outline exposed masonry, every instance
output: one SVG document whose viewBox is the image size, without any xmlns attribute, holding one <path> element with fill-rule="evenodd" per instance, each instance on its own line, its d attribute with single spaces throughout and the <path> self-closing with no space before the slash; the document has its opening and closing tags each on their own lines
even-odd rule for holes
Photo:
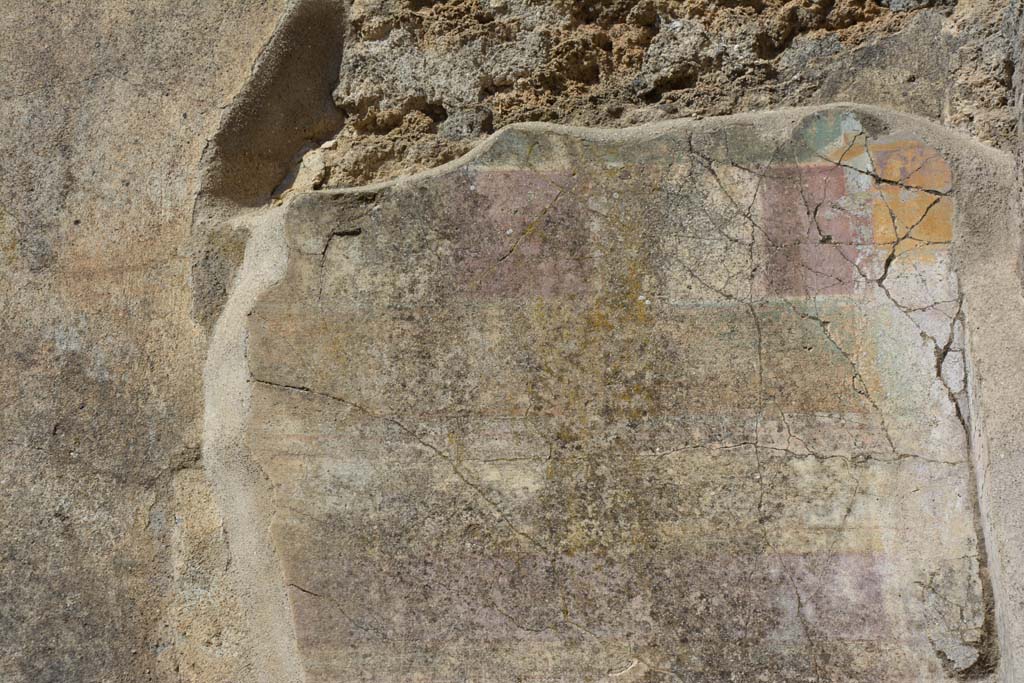
<svg viewBox="0 0 1024 683">
<path fill-rule="evenodd" d="M 630 125 L 674 117 L 722 115 L 758 109 L 852 99 L 933 117 L 1004 148 L 1012 144 L 1013 117 L 1006 109 L 1013 70 L 1002 2 L 991 0 L 968 2 L 829 2 L 634 0 L 579 3 L 520 0 L 362 0 L 353 3 L 335 100 L 343 119 L 337 136 L 318 149 L 309 149 L 296 175 L 295 188 L 303 190 L 353 186 L 400 176 L 452 160 L 504 125 L 528 121 L 607 126 Z M 863 95 L 853 98 L 843 89 L 864 78 Z"/>
</svg>

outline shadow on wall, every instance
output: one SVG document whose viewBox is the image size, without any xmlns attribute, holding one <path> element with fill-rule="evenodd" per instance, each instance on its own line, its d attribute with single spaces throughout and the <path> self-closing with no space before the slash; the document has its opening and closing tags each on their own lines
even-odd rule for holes
<svg viewBox="0 0 1024 683">
<path fill-rule="evenodd" d="M 342 118 L 332 99 L 332 92 L 338 79 L 345 28 L 345 3 L 340 0 L 293 0 L 253 68 L 252 76 L 232 103 L 218 130 L 205 151 L 202 163 L 205 168 L 199 201 L 221 201 L 244 206 L 255 206 L 265 202 L 287 173 L 297 152 L 305 145 L 322 140 L 340 128 Z"/>
<path fill-rule="evenodd" d="M 245 316 L 231 314 L 251 305 L 243 295 L 225 309 L 249 242 L 264 258 L 255 277 L 276 278 L 275 264 L 265 257 L 284 254 L 249 217 L 261 207 L 270 206 L 275 191 L 303 151 L 337 132 L 343 119 L 331 98 L 339 73 L 346 23 L 346 0 L 286 0 L 278 24 L 257 57 L 244 85 L 226 108 L 217 131 L 207 144 L 200 161 L 201 181 L 194 205 L 191 244 L 192 317 L 210 336 L 204 379 L 204 411 L 219 415 L 213 429 L 204 421 L 202 469 L 210 482 L 229 545 L 231 570 L 241 608 L 237 619 L 248 645 L 243 656 L 247 679 L 259 683 L 301 683 L 304 679 L 291 628 L 292 616 L 274 552 L 262 532 L 269 527 L 269 517 L 262 503 L 272 496 L 260 471 L 241 465 L 230 456 L 245 453 L 244 435 L 231 424 L 232 411 L 245 414 L 246 400 L 236 400 L 248 380 L 244 363 Z M 219 337 L 212 332 L 221 314 L 230 321 Z M 222 359 L 242 359 L 241 363 L 217 363 Z M 210 391 L 210 387 L 227 387 L 227 393 Z"/>
<path fill-rule="evenodd" d="M 201 158 L 202 177 L 193 215 L 193 256 L 192 261 L 193 319 L 209 332 L 224 304 L 232 280 L 245 252 L 246 231 L 230 227 L 229 217 L 240 210 L 266 204 L 305 150 L 338 132 L 343 118 L 331 97 L 339 76 L 346 23 L 346 3 L 342 0 L 290 0 L 272 36 L 258 56 L 248 80 L 230 104 L 215 135 L 209 140 Z"/>
</svg>

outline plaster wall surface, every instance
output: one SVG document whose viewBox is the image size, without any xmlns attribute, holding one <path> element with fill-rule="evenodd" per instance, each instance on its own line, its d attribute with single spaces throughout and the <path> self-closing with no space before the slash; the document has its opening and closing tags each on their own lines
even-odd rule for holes
<svg viewBox="0 0 1024 683">
<path fill-rule="evenodd" d="M 4 391 L 0 411 L 0 680 L 11 683 L 194 680 L 196 666 L 207 680 L 227 680 L 244 645 L 232 593 L 224 577 L 225 549 L 220 517 L 200 465 L 204 336 L 190 318 L 190 233 L 202 151 L 274 28 L 283 4 L 274 0 L 206 2 L 42 2 L 13 0 L 0 3 L 0 103 L 0 370 Z"/>
<path fill-rule="evenodd" d="M 1019 287 L 992 277 L 993 254 L 954 248 L 964 242 L 1016 249 L 1005 191 L 964 192 L 960 184 L 996 187 L 1005 182 L 1006 160 L 917 119 L 866 108 L 840 106 L 612 131 L 529 127 L 507 129 L 463 161 L 390 185 L 297 195 L 281 209 L 278 226 L 289 246 L 287 272 L 257 298 L 245 287 L 247 342 L 232 362 L 248 369 L 244 417 L 235 427 L 273 490 L 267 539 L 278 557 L 307 680 L 598 680 L 614 673 L 638 680 L 710 680 L 760 676 L 765 680 L 951 680 L 989 677 L 998 667 L 999 650 L 970 440 L 986 433 L 971 411 L 1004 413 L 979 376 L 969 396 L 968 329 L 985 336 L 964 311 L 991 308 L 988 297 L 960 284 Z M 1021 356 L 1001 351 L 985 362 L 1018 363 Z"/>
<path fill-rule="evenodd" d="M 10 0 L 0 10 L 0 110 L 9 126 L 0 145 L 0 369 L 7 392 L 0 403 L 0 681 L 283 681 L 366 675 L 351 651 L 405 675 L 462 675 L 454 655 L 427 665 L 422 652 L 459 652 L 486 635 L 485 656 L 501 671 L 566 670 L 575 665 L 656 680 L 748 670 L 767 652 L 778 655 L 761 677 L 868 676 L 886 657 L 921 680 L 987 676 L 997 657 L 1000 680 L 1015 681 L 1024 637 L 1019 506 L 1020 250 L 1010 157 L 1019 107 L 1011 92 L 1019 10 L 1000 1 L 783 3 L 580 3 L 264 1 L 41 3 Z M 856 106 L 612 132 L 527 127 L 490 136 L 504 124 L 535 120 L 612 127 L 839 100 L 877 104 L 940 124 Z M 865 159 L 869 139 L 895 158 L 936 152 L 952 183 L 902 191 Z M 326 606 L 340 589 L 389 586 L 388 594 L 357 594 L 361 611 L 386 605 L 381 633 L 408 636 L 400 656 Z M 856 439 L 805 404 L 842 398 L 847 413 L 910 421 L 908 431 L 859 424 Z M 863 379 L 849 386 L 823 332 L 825 302 L 842 302 L 834 339 L 856 348 Z M 707 588 L 652 601 L 656 571 L 677 589 L 684 566 Z M 808 146 L 797 124 L 818 115 L 854 119 Z M 453 512 L 449 527 L 391 524 L 398 509 L 412 521 L 438 519 L 410 490 Z M 449 167 L 398 184 L 312 194 L 410 174 L 476 150 Z M 740 630 L 722 599 L 741 599 L 752 640 L 719 657 Z M 378 566 L 345 547 L 405 549 Z M 857 169 L 836 168 L 836 141 L 850 142 Z M 435 547 L 435 571 L 468 587 L 423 583 Z M 661 463 L 659 437 L 693 448 Z M 910 404 L 885 404 L 898 378 L 905 378 Z M 914 446 L 889 463 L 888 432 Z M 753 320 L 767 322 L 779 347 L 758 343 Z M 705 329 L 673 311 L 714 310 Z M 364 413 L 314 393 L 367 400 Z M 347 579 L 331 557 L 363 558 Z M 393 463 L 402 481 L 367 466 L 376 459 Z M 715 239 L 699 249 L 685 242 L 703 229 Z M 745 588 L 731 569 L 742 565 L 758 583 Z M 701 635 L 684 648 L 670 643 L 683 630 Z M 717 540 L 699 545 L 684 518 Z M 424 614 L 449 629 L 425 637 Z M 358 495 L 377 480 L 376 509 Z M 907 497 L 917 481 L 943 483 Z M 801 158 L 799 144 L 832 160 Z M 924 561 L 909 562 L 925 534 Z M 360 214 L 376 204 L 389 221 Z M 811 227 L 835 234 L 816 245 Z M 505 366 L 487 348 L 509 349 Z M 481 49 L 508 57 L 480 62 Z M 714 385 L 701 372 L 735 380 Z"/>
</svg>

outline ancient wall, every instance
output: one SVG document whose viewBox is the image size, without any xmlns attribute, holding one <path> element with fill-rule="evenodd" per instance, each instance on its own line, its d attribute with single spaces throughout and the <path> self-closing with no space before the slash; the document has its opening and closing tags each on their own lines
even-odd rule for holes
<svg viewBox="0 0 1024 683">
<path fill-rule="evenodd" d="M 0 410 L 0 681 L 662 680 L 1016 680 L 1024 640 L 1019 517 L 1021 250 L 1012 160 L 1018 149 L 1020 10 L 1013 2 L 761 2 L 466 0 L 328 0 L 43 4 L 11 0 L 1 11 L 0 107 L 9 122 L 0 169 L 1 368 L 8 388 Z"/>
<path fill-rule="evenodd" d="M 289 250 L 284 277 L 256 300 L 248 320 L 246 450 L 273 482 L 273 524 L 265 541 L 276 549 L 291 600 L 297 648 L 309 680 L 596 680 L 615 672 L 625 680 L 953 680 L 991 673 L 998 658 L 969 451 L 964 305 L 952 251 L 953 232 L 980 198 L 957 188 L 958 161 L 977 153 L 918 121 L 841 108 L 648 127 L 603 135 L 544 127 L 507 129 L 471 158 L 433 174 L 374 189 L 298 196 L 279 219 Z M 996 187 L 1005 165 L 997 164 L 973 179 Z"/>
</svg>

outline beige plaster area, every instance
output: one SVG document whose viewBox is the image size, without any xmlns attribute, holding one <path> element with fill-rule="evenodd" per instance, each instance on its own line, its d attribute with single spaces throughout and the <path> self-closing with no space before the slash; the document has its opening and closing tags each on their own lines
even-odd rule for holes
<svg viewBox="0 0 1024 683">
<path fill-rule="evenodd" d="M 356 190 L 299 194 L 261 221 L 215 334 L 207 371 L 207 457 L 230 525 L 250 538 L 236 560 L 239 577 L 266 606 L 260 631 L 278 648 L 277 665 L 308 681 L 792 680 L 935 681 L 993 676 L 1017 620 L 1000 602 L 1001 534 L 1006 499 L 985 497 L 993 488 L 977 462 L 1013 430 L 986 428 L 1004 409 L 989 398 L 989 368 L 1021 357 L 989 350 L 992 336 L 976 325 L 994 306 L 981 288 L 1018 288 L 995 268 L 1015 255 L 1004 211 L 1006 160 L 920 120 L 863 107 L 839 106 L 606 131 L 531 125 L 506 129 L 463 159 L 425 174 Z"/>
</svg>

